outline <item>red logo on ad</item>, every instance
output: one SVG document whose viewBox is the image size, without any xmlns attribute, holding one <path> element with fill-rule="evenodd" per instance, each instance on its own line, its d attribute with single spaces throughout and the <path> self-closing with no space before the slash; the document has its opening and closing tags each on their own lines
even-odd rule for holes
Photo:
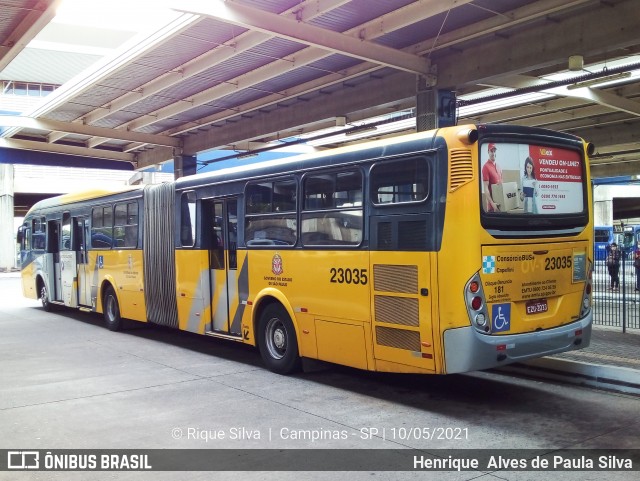
<svg viewBox="0 0 640 481">
<path fill-rule="evenodd" d="M 273 257 L 272 260 L 272 273 L 275 275 L 281 275 L 283 272 L 283 264 L 282 259 L 280 255 L 276 253 Z"/>
</svg>

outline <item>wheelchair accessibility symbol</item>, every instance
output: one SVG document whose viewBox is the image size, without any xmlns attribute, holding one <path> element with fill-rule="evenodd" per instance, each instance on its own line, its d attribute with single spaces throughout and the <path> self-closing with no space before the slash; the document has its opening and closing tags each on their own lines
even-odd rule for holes
<svg viewBox="0 0 640 481">
<path fill-rule="evenodd" d="M 503 304 L 494 304 L 492 307 L 492 312 L 491 316 L 492 320 L 492 331 L 497 332 L 510 331 L 511 306 L 510 302 Z"/>
</svg>

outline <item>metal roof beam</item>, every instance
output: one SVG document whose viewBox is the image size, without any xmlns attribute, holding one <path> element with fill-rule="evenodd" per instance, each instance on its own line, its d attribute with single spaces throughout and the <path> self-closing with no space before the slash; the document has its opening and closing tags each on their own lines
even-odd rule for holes
<svg viewBox="0 0 640 481">
<path fill-rule="evenodd" d="M 172 117 L 190 109 L 216 100 L 225 96 L 282 74 L 287 71 L 307 65 L 330 55 L 324 50 L 312 47 L 308 47 L 284 59 L 277 60 L 246 74 L 228 80 L 225 84 L 221 84 L 199 93 L 188 99 L 188 106 L 183 102 L 174 103 L 123 125 L 132 131 L 154 123 L 162 119 Z M 364 31 L 373 38 L 378 37 L 412 23 L 446 11 L 452 7 L 451 0 L 423 0 L 406 6 L 375 20 L 362 24 L 343 33 L 352 37 Z M 303 88 L 292 87 L 283 94 L 269 95 L 264 105 L 268 105 L 326 85 L 330 85 L 380 68 L 378 64 L 364 63 L 346 71 L 324 77 L 316 81 L 305 83 Z M 203 124 L 189 124 L 187 128 L 172 129 L 172 133 L 180 133 L 191 128 L 196 128 Z M 459 6 L 472 0 L 456 0 L 454 5 Z M 223 114 L 225 118 L 238 114 L 234 111 Z"/>
<path fill-rule="evenodd" d="M 133 154 L 110 151 L 102 149 L 90 149 L 82 147 L 72 146 L 27 140 L 15 139 L 8 139 L 0 138 L 0 147 L 25 150 L 29 150 L 74 155 L 120 161 L 136 163 L 136 158 Z"/>
<path fill-rule="evenodd" d="M 122 130 L 116 130 L 102 127 L 88 126 L 80 123 L 59 121 L 46 119 L 37 119 L 21 116 L 10 116 L 0 115 L 0 126 L 9 127 L 29 128 L 38 130 L 53 131 L 92 136 L 99 136 L 119 140 L 175 147 L 181 147 L 181 140 L 176 137 L 133 132 Z"/>
<path fill-rule="evenodd" d="M 549 24 L 533 29 L 528 29 L 515 33 L 508 39 L 496 39 L 471 45 L 462 52 L 458 52 L 441 58 L 438 62 L 438 70 L 439 84 L 444 74 L 446 79 L 451 79 L 453 85 L 458 85 L 454 79 L 463 84 L 496 77 L 498 73 L 504 75 L 510 72 L 518 73 L 534 62 L 542 65 L 557 64 L 559 60 L 567 58 L 566 51 L 579 51 L 587 53 L 601 51 L 603 47 L 601 36 L 608 38 L 611 45 L 622 45 L 631 44 L 638 40 L 633 27 L 635 20 L 633 2 L 624 2 L 613 8 L 606 6 L 598 7 L 605 10 L 609 20 L 603 23 L 596 36 L 586 35 L 582 31 L 593 17 L 594 12 L 579 12 L 563 19 L 561 27 L 566 34 L 557 39 L 558 24 Z M 236 122 L 233 128 L 234 132 L 224 127 L 214 130 L 218 134 L 229 131 L 230 136 L 223 135 L 217 144 L 218 137 L 204 132 L 188 138 L 185 142 L 185 152 L 192 154 L 191 146 L 201 144 L 195 140 L 199 136 L 208 136 L 212 144 L 202 146 L 202 150 L 232 143 L 253 136 L 262 135 L 253 129 L 249 132 L 244 132 Z M 351 89 L 351 94 L 355 96 L 360 95 L 369 88 L 366 83 L 363 87 Z M 334 115 L 348 113 L 340 104 L 334 104 Z M 500 60 L 492 52 L 510 52 Z M 526 60 L 521 60 L 517 53 L 526 49 Z M 550 39 L 551 44 L 536 42 L 535 38 Z M 407 90 L 405 96 L 415 95 L 415 88 L 412 93 Z M 479 57 L 487 60 L 482 63 L 476 62 Z M 218 120 L 230 114 L 218 115 Z M 290 97 L 280 96 L 280 101 Z M 307 122 L 312 121 L 309 114 Z M 211 115 L 206 121 L 213 120 Z M 300 124 L 306 123 L 298 119 Z M 270 131 L 264 131 L 265 136 Z M 290 126 L 296 125 L 291 121 Z"/>
<path fill-rule="evenodd" d="M 242 139 L 255 139 L 286 130 L 294 126 L 299 126 L 325 119 L 334 117 L 340 112 L 351 112 L 369 108 L 373 104 L 382 104 L 394 102 L 400 99 L 415 96 L 415 76 L 404 72 L 399 72 L 384 78 L 375 79 L 362 86 L 337 91 L 329 97 L 323 96 L 318 96 L 305 102 L 304 109 L 283 109 L 274 114 L 269 112 L 255 112 L 251 119 L 244 119 L 237 122 L 185 137 L 183 152 L 188 156 L 204 150 L 210 145 L 223 146 L 237 143 L 240 131 Z"/>
<path fill-rule="evenodd" d="M 468 46 L 463 52 L 451 55 L 442 55 L 433 61 L 437 64 L 439 85 L 459 88 L 466 85 L 488 82 L 498 75 L 516 74 L 540 68 L 553 67 L 566 63 L 569 56 L 579 52 L 586 56 L 592 56 L 609 53 L 616 49 L 629 48 L 637 44 L 637 1 L 627 0 L 613 5 L 595 4 L 588 10 L 578 10 L 574 14 L 563 17 L 559 24 L 549 22 L 536 28 L 524 29 L 506 37 L 496 36 Z M 595 29 L 592 20 L 598 17 L 598 11 L 603 19 Z"/>
<path fill-rule="evenodd" d="M 246 32 L 232 39 L 232 43 L 221 45 L 167 73 L 158 77 L 143 85 L 133 92 L 129 92 L 101 107 L 83 116 L 84 123 L 90 124 L 146 98 L 196 75 L 232 57 L 250 49 L 273 37 L 260 32 Z M 349 1 L 350 0 L 307 0 L 282 13 L 293 18 L 299 13 L 304 19 L 309 20 L 325 13 Z"/>
<path fill-rule="evenodd" d="M 46 100 L 25 114 L 35 118 L 45 115 L 75 98 L 94 86 L 103 79 L 113 74 L 133 62 L 151 48 L 156 47 L 170 38 L 177 33 L 185 29 L 193 22 L 197 20 L 197 16 L 185 14 L 171 21 L 156 32 L 139 34 L 137 38 L 138 43 L 134 45 L 132 39 L 118 49 L 117 53 L 112 56 L 105 57 L 92 67 L 91 71 L 83 75 L 78 75 L 66 83 L 45 99 Z M 18 129 L 13 128 L 1 133 L 1 137 L 12 137 L 18 133 Z M 52 134 L 49 138 L 50 143 L 62 137 Z"/>
<path fill-rule="evenodd" d="M 428 60 L 423 57 L 352 36 L 319 27 L 305 22 L 294 20 L 275 14 L 229 1 L 223 2 L 209 2 L 205 4 L 188 0 L 180 0 L 180 10 L 185 12 L 212 17 L 234 24 L 309 45 L 340 54 L 421 75 L 431 75 L 430 64 Z"/>
<path fill-rule="evenodd" d="M 593 3 L 592 0 L 537 0 L 521 7 L 474 23 L 468 26 L 442 34 L 436 38 L 427 39 L 413 46 L 411 51 L 419 53 L 436 51 L 481 37 L 485 37 L 489 34 L 502 30 L 506 27 L 513 27 L 531 20 L 548 16 L 588 3 Z M 544 37 L 539 37 L 537 44 Z"/>
<path fill-rule="evenodd" d="M 589 0 L 575 0 L 571 2 L 564 0 L 543 0 L 534 4 L 510 11 L 504 15 L 480 22 L 471 27 L 467 27 L 453 31 L 439 38 L 445 37 L 448 46 L 460 41 L 468 40 L 470 35 L 474 34 L 475 30 L 507 28 L 533 18 L 538 18 L 557 11 L 567 5 L 574 6 L 583 3 Z M 258 100 L 237 106 L 237 110 L 245 112 L 255 110 L 308 93 L 324 86 L 330 86 L 362 75 L 377 70 L 380 66 L 370 63 L 364 63 L 345 70 L 339 74 L 332 74 L 291 88 L 281 92 L 275 93 Z M 422 9 L 416 10 L 415 4 L 411 4 L 386 16 L 384 23 L 387 27 L 385 33 L 391 30 L 389 25 L 402 24 L 396 19 L 397 11 L 404 18 L 413 18 L 414 22 L 447 10 L 452 4 L 439 2 L 429 8 L 425 5 L 418 5 Z M 198 122 L 190 122 L 163 132 L 170 135 L 180 134 L 199 127 L 237 116 L 236 110 L 214 114 L 202 119 Z M 432 48 L 436 50 L 443 47 L 441 43 L 436 43 L 436 37 L 407 48 L 407 50 L 425 53 Z M 368 22 L 345 33 L 355 32 L 364 29 L 368 32 L 375 22 Z M 301 66 L 300 59 L 296 58 L 296 65 Z M 153 123 L 154 119 L 149 118 L 149 123 Z M 440 11 L 436 7 L 445 8 Z"/>
</svg>

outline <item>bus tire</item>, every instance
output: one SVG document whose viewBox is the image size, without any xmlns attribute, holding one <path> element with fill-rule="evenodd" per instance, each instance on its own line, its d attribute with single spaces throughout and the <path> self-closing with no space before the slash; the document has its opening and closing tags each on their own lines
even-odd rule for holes
<svg viewBox="0 0 640 481">
<path fill-rule="evenodd" d="M 299 370 L 301 362 L 299 355 L 296 333 L 290 317 L 282 305 L 275 303 L 267 306 L 264 310 L 259 320 L 259 348 L 261 356 L 267 368 L 276 373 L 281 374 L 289 374 Z"/>
<path fill-rule="evenodd" d="M 47 312 L 51 312 L 53 308 L 50 299 L 48 291 L 44 282 L 43 281 L 39 283 L 40 290 L 39 288 L 40 299 L 42 306 L 43 310 Z"/>
<path fill-rule="evenodd" d="M 112 331 L 119 331 L 122 327 L 122 319 L 120 313 L 118 301 L 114 289 L 110 286 L 106 289 L 103 301 L 103 312 L 105 324 L 108 329 Z"/>
</svg>

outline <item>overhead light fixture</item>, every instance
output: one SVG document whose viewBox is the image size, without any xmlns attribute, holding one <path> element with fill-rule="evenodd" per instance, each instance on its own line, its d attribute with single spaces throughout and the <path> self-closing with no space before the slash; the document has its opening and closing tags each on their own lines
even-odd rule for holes
<svg viewBox="0 0 640 481">
<path fill-rule="evenodd" d="M 377 130 L 377 127 L 373 125 L 365 125 L 357 127 L 356 127 L 345 132 L 345 135 L 348 136 L 356 135 L 367 132 Z"/>
<path fill-rule="evenodd" d="M 622 72 L 588 80 L 577 82 L 566 87 L 570 90 L 581 88 L 590 87 L 596 85 L 602 84 L 611 81 L 618 80 L 630 77 L 632 72 Z"/>
</svg>

